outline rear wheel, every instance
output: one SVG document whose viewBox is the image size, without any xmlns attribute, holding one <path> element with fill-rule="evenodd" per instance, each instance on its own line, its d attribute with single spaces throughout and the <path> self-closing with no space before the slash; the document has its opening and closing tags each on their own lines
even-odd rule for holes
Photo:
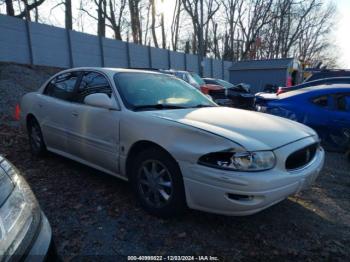
<svg viewBox="0 0 350 262">
<path fill-rule="evenodd" d="M 32 154 L 36 156 L 41 156 L 45 154 L 46 152 L 46 146 L 44 142 L 40 126 L 36 119 L 33 118 L 29 120 L 28 125 L 28 133 L 30 146 Z"/>
<path fill-rule="evenodd" d="M 180 170 L 176 162 L 166 153 L 160 149 L 152 148 L 139 153 L 133 162 L 133 165 L 131 171 L 131 181 L 134 191 L 142 206 L 145 210 L 152 214 L 160 217 L 167 218 L 181 214 L 186 209 L 184 187 L 182 177 Z"/>
</svg>

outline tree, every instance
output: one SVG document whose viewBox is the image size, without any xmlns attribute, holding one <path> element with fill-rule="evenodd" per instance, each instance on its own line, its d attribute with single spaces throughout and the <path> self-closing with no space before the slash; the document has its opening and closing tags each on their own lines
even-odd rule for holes
<svg viewBox="0 0 350 262">
<path fill-rule="evenodd" d="M 71 0 L 65 0 L 65 28 L 71 30 L 72 30 L 73 26 L 72 9 Z"/>
<path fill-rule="evenodd" d="M 115 0 L 109 0 L 109 15 L 107 12 L 105 15 L 109 22 L 110 22 L 111 26 L 110 26 L 114 32 L 114 38 L 118 40 L 122 40 L 122 33 L 121 35 L 122 29 L 123 13 L 125 9 L 126 4 L 126 0 L 121 0 L 119 1 L 119 5 L 116 4 Z M 119 11 L 117 13 L 117 9 L 118 7 Z"/>
<path fill-rule="evenodd" d="M 151 29 L 153 41 L 155 47 L 157 48 L 159 47 L 158 44 L 156 32 L 156 11 L 155 0 L 150 0 L 151 12 Z"/>
<path fill-rule="evenodd" d="M 5 0 L 6 10 L 7 15 L 12 16 L 14 16 L 20 18 L 24 18 L 28 20 L 29 21 L 31 21 L 31 17 L 30 12 L 33 10 L 37 9 L 45 0 L 37 0 L 30 4 L 29 5 L 28 0 L 22 0 L 24 7 L 23 11 L 19 11 L 21 12 L 19 14 L 15 14 L 15 11 L 13 3 L 15 1 L 11 0 Z M 20 5 L 20 2 L 17 3 Z"/>
<path fill-rule="evenodd" d="M 182 9 L 181 0 L 176 0 L 173 16 L 171 27 L 171 39 L 172 47 L 174 51 L 177 51 L 178 47 L 179 36 L 180 24 L 180 17 Z"/>
<path fill-rule="evenodd" d="M 97 27 L 97 35 L 100 36 L 105 37 L 106 21 L 106 0 L 94 0 L 94 1 L 97 6 Z"/>
<path fill-rule="evenodd" d="M 132 35 L 134 43 L 137 43 L 142 44 L 142 34 L 140 18 L 140 12 L 139 7 L 141 0 L 129 0 L 129 8 L 131 24 Z"/>
</svg>

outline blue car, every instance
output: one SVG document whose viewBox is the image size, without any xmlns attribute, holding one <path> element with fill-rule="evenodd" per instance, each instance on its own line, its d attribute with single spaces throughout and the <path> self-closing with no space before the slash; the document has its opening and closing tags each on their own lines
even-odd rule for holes
<svg viewBox="0 0 350 262">
<path fill-rule="evenodd" d="M 325 147 L 329 150 L 342 151 L 342 152 L 350 150 L 350 84 L 334 84 L 332 85 L 322 85 L 305 88 L 281 94 L 273 99 L 259 99 L 256 103 L 256 110 L 262 112 L 267 113 L 297 121 L 311 127 L 317 131 Z"/>
</svg>

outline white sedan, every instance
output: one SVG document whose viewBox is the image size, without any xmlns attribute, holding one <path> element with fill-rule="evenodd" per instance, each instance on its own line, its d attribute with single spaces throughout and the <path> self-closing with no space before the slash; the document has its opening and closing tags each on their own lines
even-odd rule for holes
<svg viewBox="0 0 350 262">
<path fill-rule="evenodd" d="M 187 83 L 172 76 L 147 71 L 106 68 L 77 68 L 61 72 L 52 77 L 36 92 L 26 94 L 21 101 L 21 124 L 28 132 L 32 152 L 36 155 L 42 155 L 46 150 L 56 153 L 131 182 L 133 188 L 142 206 L 150 213 L 164 217 L 174 216 L 184 210 L 186 206 L 195 209 L 227 215 L 247 215 L 255 213 L 275 204 L 306 187 L 316 179 L 323 165 L 325 154 L 319 143 L 319 138 L 313 130 L 301 124 L 267 114 L 230 108 L 220 107 Z"/>
</svg>

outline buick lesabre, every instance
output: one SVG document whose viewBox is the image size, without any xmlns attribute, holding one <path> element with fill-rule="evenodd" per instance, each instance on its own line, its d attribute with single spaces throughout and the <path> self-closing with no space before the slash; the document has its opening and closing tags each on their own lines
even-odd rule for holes
<svg viewBox="0 0 350 262">
<path fill-rule="evenodd" d="M 282 118 L 266 114 L 218 106 L 199 91 L 185 82 L 172 76 L 159 73 L 136 70 L 105 68 L 75 68 L 58 73 L 50 79 L 36 92 L 26 94 L 21 101 L 21 121 L 23 128 L 28 131 L 32 152 L 36 155 L 41 155 L 47 150 L 77 161 L 117 177 L 130 181 L 133 189 L 142 206 L 150 213 L 164 217 L 176 215 L 188 207 L 199 210 L 229 215 L 247 215 L 255 213 L 275 204 L 310 185 L 318 175 L 323 165 L 325 155 L 316 133 L 311 129 L 301 124 Z"/>
</svg>

